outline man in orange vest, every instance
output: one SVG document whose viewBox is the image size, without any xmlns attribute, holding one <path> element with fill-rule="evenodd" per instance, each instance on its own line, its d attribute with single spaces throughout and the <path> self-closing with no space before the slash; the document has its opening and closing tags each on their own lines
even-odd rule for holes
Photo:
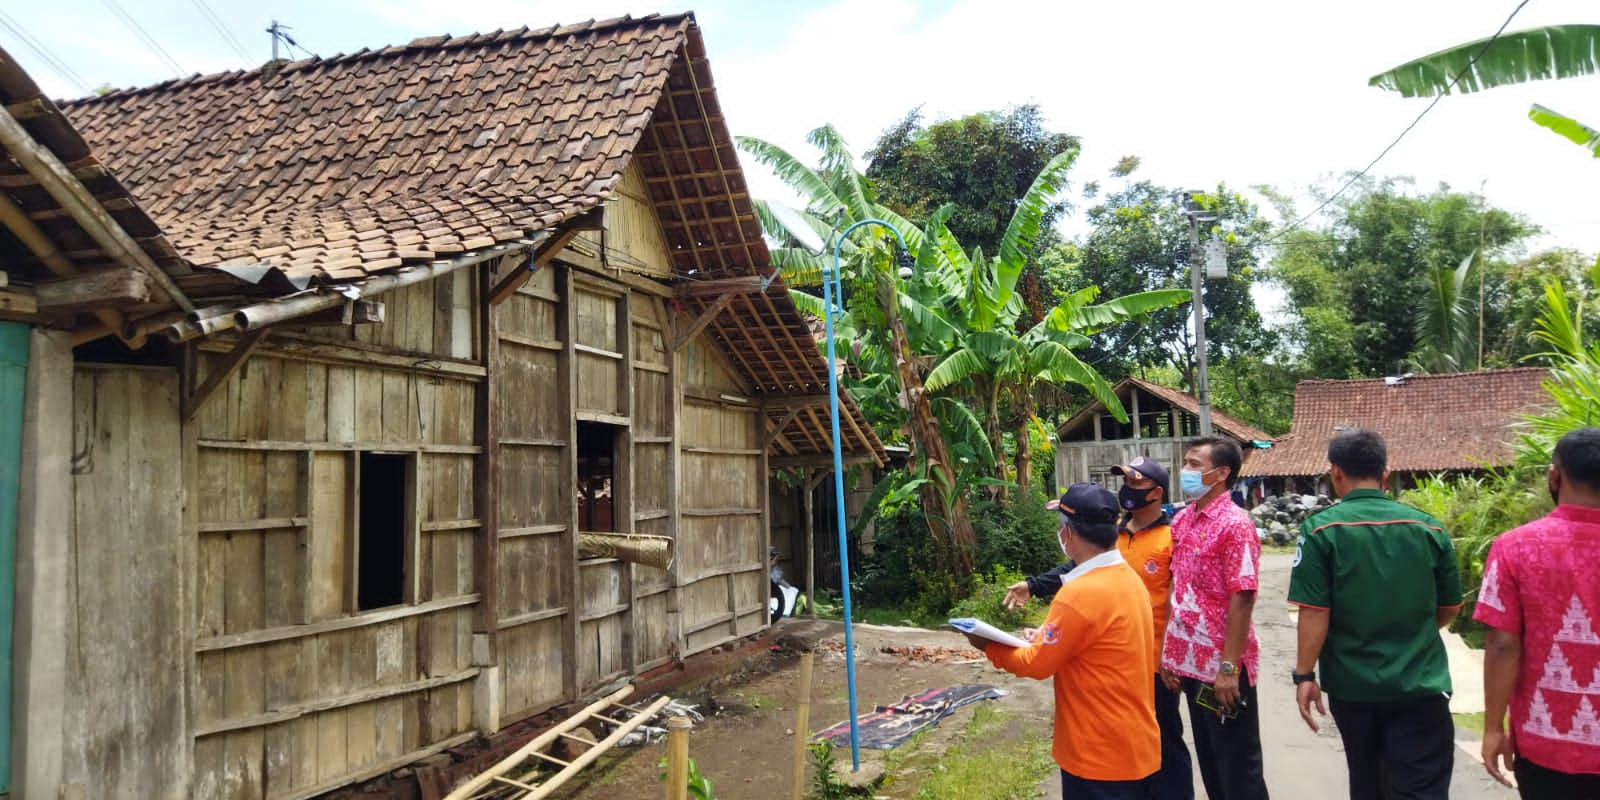
<svg viewBox="0 0 1600 800">
<path fill-rule="evenodd" d="M 1078 483 L 1050 505 L 1060 514 L 1059 545 L 1076 566 L 1063 576 L 1047 617 L 1027 647 L 1015 648 L 970 635 L 968 639 L 998 667 L 1019 676 L 1038 679 L 1053 678 L 1055 699 L 1052 754 L 1061 771 L 1064 797 L 1113 800 L 1146 800 L 1153 796 L 1149 779 L 1161 765 L 1161 736 L 1155 716 L 1152 678 L 1156 663 L 1155 636 L 1148 591 L 1117 548 L 1119 511 L 1116 495 L 1093 483 Z"/>
<path fill-rule="evenodd" d="M 1126 465 L 1112 467 L 1112 472 L 1122 475 L 1124 483 L 1118 493 L 1118 503 L 1124 513 L 1117 541 L 1118 549 L 1143 582 L 1148 591 L 1153 617 L 1156 651 L 1159 655 L 1169 612 L 1172 543 L 1170 520 L 1163 508 L 1171 478 L 1166 468 L 1155 460 L 1141 455 Z M 1183 723 L 1179 708 L 1180 693 L 1169 689 L 1153 669 L 1155 711 L 1161 734 L 1161 768 L 1151 780 L 1154 795 L 1165 800 L 1192 800 L 1194 796 L 1192 764 L 1189 751 L 1183 740 Z M 1010 608 L 1021 608 L 1030 597 L 1051 600 L 1061 585 L 1061 577 L 1075 566 L 1069 563 L 1037 576 L 1030 577 L 1009 587 L 1004 603 Z"/>
</svg>

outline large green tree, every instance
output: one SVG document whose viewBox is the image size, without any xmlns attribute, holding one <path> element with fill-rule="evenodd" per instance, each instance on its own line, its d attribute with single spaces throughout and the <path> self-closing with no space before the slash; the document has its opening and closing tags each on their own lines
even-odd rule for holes
<svg viewBox="0 0 1600 800">
<path fill-rule="evenodd" d="M 883 133 L 867 154 L 867 172 L 882 203 L 909 218 L 925 220 L 946 203 L 953 205 L 947 227 L 963 247 L 994 255 L 1035 178 L 1058 156 L 1079 149 L 1078 137 L 1048 129 L 1038 106 L 1030 104 L 927 123 L 917 108 Z M 1059 241 L 1054 226 L 1069 208 L 1065 193 L 1056 193 L 1042 207 L 1040 236 L 1024 256 L 1028 259 L 1017 285 L 1030 313 L 1023 318 L 1023 327 L 1039 322 L 1050 304 L 1033 261 L 1039 251 Z"/>
<path fill-rule="evenodd" d="M 1287 293 L 1297 339 L 1309 373 L 1324 378 L 1373 377 L 1412 370 L 1449 371 L 1475 368 L 1505 350 L 1496 304 L 1509 254 L 1538 229 L 1513 213 L 1487 205 L 1481 197 L 1454 191 L 1443 185 L 1425 195 L 1412 191 L 1409 179 L 1365 179 L 1331 205 L 1320 229 L 1295 231 L 1283 237 L 1270 271 Z M 1484 358 L 1478 359 L 1479 331 L 1484 333 Z"/>
</svg>

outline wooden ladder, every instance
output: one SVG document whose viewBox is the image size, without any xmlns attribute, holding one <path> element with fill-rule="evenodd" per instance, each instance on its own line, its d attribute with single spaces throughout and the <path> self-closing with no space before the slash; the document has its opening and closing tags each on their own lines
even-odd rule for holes
<svg viewBox="0 0 1600 800">
<path fill-rule="evenodd" d="M 664 695 L 643 708 L 620 702 L 632 693 L 633 686 L 629 685 L 593 703 L 539 736 L 447 795 L 443 800 L 542 800 L 632 732 L 657 714 L 672 700 Z M 588 745 L 588 749 L 570 762 L 555 757 L 545 751 L 562 738 Z M 597 744 L 577 736 L 571 732 L 594 718 L 612 726 L 611 732 Z M 559 770 L 552 774 L 545 774 L 551 766 Z"/>
</svg>

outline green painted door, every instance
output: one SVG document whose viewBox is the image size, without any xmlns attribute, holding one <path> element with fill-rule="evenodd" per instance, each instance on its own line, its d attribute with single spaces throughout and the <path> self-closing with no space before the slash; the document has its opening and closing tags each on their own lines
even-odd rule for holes
<svg viewBox="0 0 1600 800">
<path fill-rule="evenodd" d="M 13 620 L 15 577 L 15 552 L 17 528 L 24 394 L 31 328 L 23 323 L 0 321 L 0 792 L 9 792 L 11 772 L 11 690 L 13 663 Z"/>
</svg>

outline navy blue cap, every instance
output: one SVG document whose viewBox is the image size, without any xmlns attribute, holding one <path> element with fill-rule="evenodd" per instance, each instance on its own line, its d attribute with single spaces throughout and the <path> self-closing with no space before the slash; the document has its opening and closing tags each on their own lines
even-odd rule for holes
<svg viewBox="0 0 1600 800">
<path fill-rule="evenodd" d="M 1073 483 L 1059 499 L 1049 501 L 1046 507 L 1087 524 L 1115 523 L 1121 512 L 1115 494 L 1094 482 Z"/>
<path fill-rule="evenodd" d="M 1134 479 L 1149 479 L 1164 490 L 1168 489 L 1170 485 L 1170 476 L 1168 470 L 1160 463 L 1145 456 L 1139 456 L 1130 461 L 1127 465 L 1112 466 L 1110 472 Z"/>
</svg>

